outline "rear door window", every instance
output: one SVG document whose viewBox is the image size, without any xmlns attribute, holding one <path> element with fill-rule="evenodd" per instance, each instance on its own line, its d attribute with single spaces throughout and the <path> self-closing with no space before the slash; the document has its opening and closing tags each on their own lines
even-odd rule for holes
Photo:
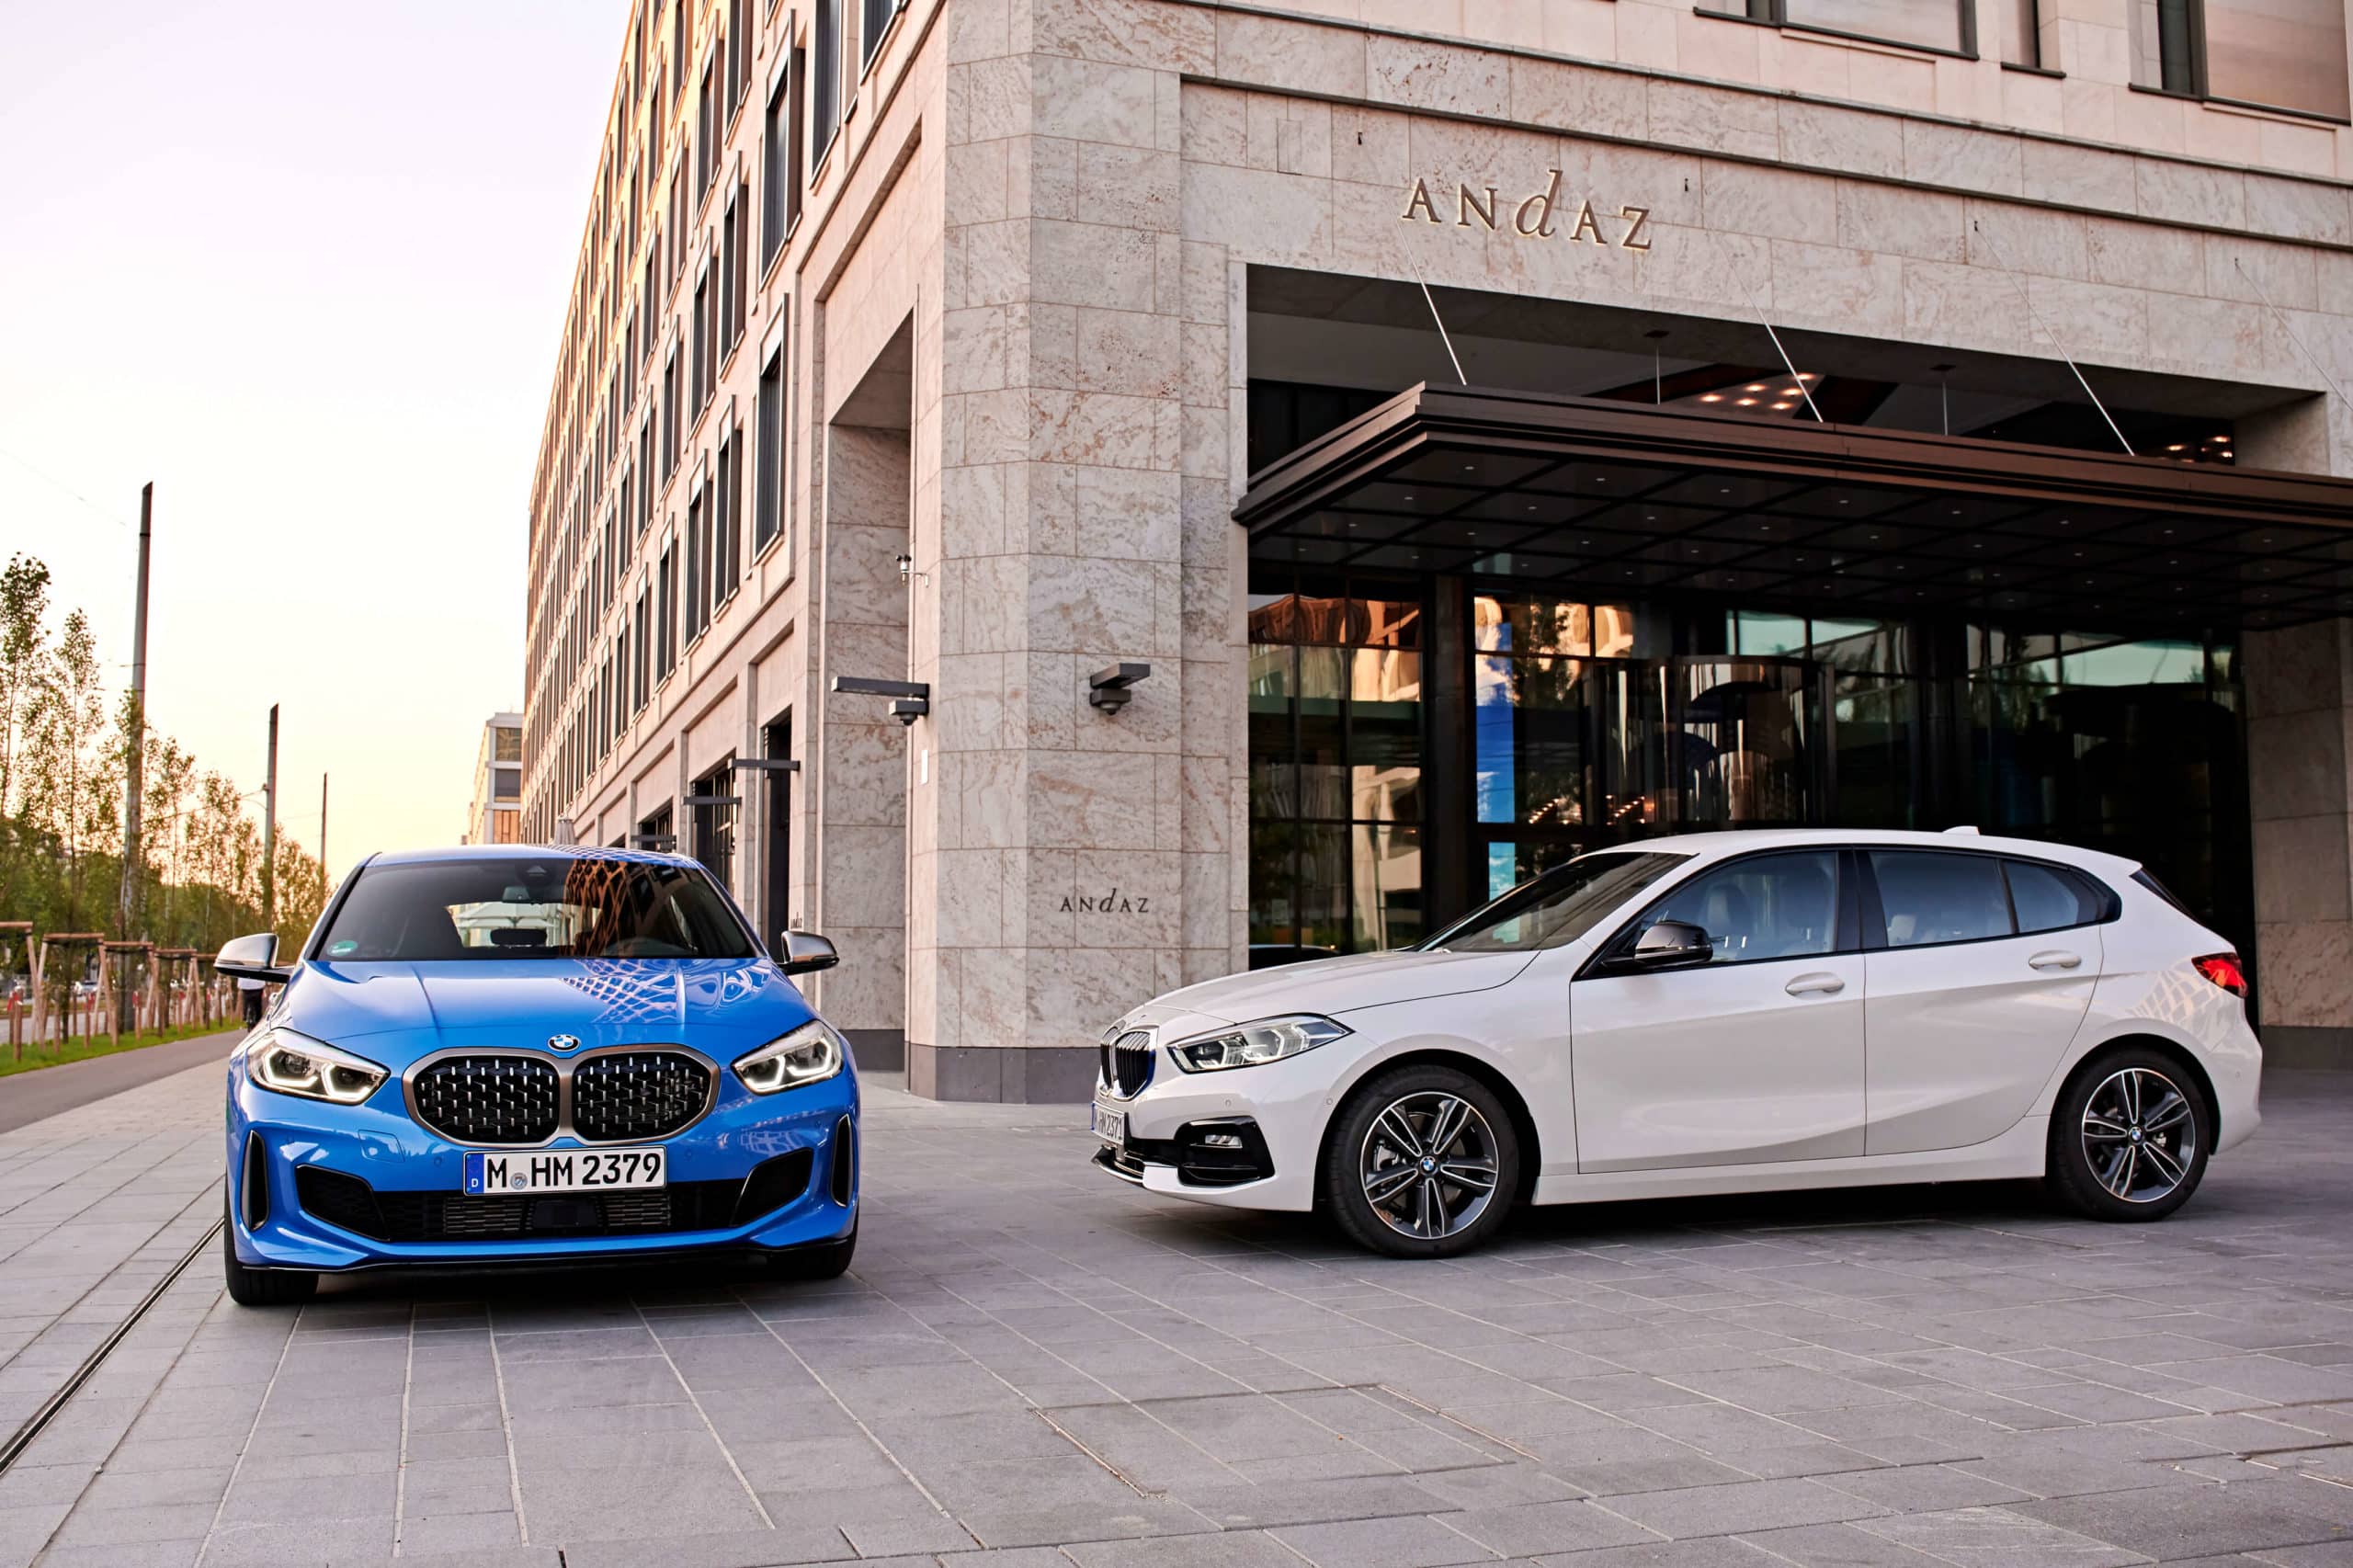
<svg viewBox="0 0 2353 1568">
<path fill-rule="evenodd" d="M 2004 863 L 2019 934 L 2050 931 L 2095 923 L 2100 918 L 2101 902 L 2085 879 L 2063 869 L 2030 861 L 2007 860 Z"/>
<path fill-rule="evenodd" d="M 1893 949 L 1982 940 L 2010 936 L 2015 933 L 2000 861 L 1990 856 L 1944 852 L 1872 851 L 1870 856 L 1882 916 L 1885 946 Z"/>
</svg>

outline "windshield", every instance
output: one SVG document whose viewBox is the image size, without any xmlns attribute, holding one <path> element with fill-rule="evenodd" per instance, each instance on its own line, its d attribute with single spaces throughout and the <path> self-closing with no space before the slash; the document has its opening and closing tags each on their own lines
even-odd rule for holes
<svg viewBox="0 0 2353 1568">
<path fill-rule="evenodd" d="M 1457 952 L 1528 951 L 1561 946 L 1583 935 L 1605 915 L 1689 857 L 1684 855 L 1628 850 L 1597 852 L 1580 857 L 1523 883 L 1424 943 L 1425 949 Z"/>
<path fill-rule="evenodd" d="M 748 935 L 721 894 L 699 870 L 677 865 L 608 857 L 540 853 L 506 858 L 464 858 L 370 865 L 357 873 L 318 949 L 318 957 L 332 961 L 407 961 L 556 958 L 660 959 L 747 958 L 756 952 Z"/>
</svg>

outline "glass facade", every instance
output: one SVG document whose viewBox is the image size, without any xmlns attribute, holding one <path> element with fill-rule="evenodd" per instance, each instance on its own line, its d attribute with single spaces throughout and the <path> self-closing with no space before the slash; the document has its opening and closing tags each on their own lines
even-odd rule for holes
<svg viewBox="0 0 2353 1568">
<path fill-rule="evenodd" d="M 2203 917 L 2243 944 L 2253 938 L 2241 732 L 2232 645 L 2022 631 L 1949 619 L 1882 620 L 1760 607 L 1586 601 L 1502 591 L 1491 578 L 1346 578 L 1258 562 L 1250 604 L 1250 933 L 1256 960 L 1399 946 L 1575 853 L 1666 832 L 1803 825 L 1930 829 L 1957 824 L 2105 848 L 2143 860 Z"/>
</svg>

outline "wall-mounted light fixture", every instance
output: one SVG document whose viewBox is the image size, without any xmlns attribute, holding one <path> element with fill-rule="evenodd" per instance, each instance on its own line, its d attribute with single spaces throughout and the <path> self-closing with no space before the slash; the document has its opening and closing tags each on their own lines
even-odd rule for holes
<svg viewBox="0 0 2353 1568">
<path fill-rule="evenodd" d="M 915 719 L 928 713 L 928 687 L 926 683 L 838 676 L 832 678 L 830 689 L 836 694 L 875 696 L 893 699 L 888 711 L 904 725 L 911 726 Z"/>
<path fill-rule="evenodd" d="M 1151 676 L 1151 665 L 1141 662 L 1121 662 L 1094 673 L 1089 677 L 1091 705 L 1115 714 L 1131 699 L 1133 685 Z"/>
</svg>

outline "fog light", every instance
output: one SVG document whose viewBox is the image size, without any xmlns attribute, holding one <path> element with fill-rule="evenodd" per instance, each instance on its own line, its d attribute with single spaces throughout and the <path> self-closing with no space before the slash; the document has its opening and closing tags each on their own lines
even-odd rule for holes
<svg viewBox="0 0 2353 1568">
<path fill-rule="evenodd" d="M 1240 1135 L 1231 1132 L 1219 1131 L 1207 1133 L 1202 1136 L 1201 1142 L 1206 1147 L 1238 1150 L 1245 1146 Z"/>
</svg>

